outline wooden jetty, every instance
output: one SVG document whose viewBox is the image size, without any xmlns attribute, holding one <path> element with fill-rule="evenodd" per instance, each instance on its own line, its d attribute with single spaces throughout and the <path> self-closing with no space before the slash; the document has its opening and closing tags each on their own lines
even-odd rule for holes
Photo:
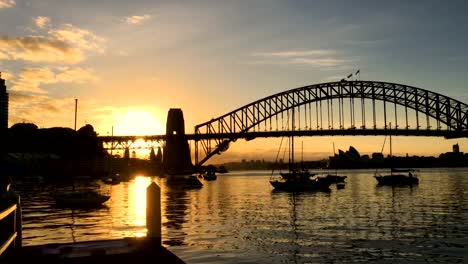
<svg viewBox="0 0 468 264">
<path fill-rule="evenodd" d="M 68 264 L 79 263 L 93 264 L 114 263 L 133 263 L 137 264 L 144 263 L 184 263 L 182 260 L 157 242 L 152 241 L 146 238 L 125 238 L 123 239 L 94 241 L 71 243 L 41 245 L 24 247 L 20 250 L 6 257 L 4 260 L 0 259 L 0 263 L 64 263 Z"/>
<path fill-rule="evenodd" d="M 161 242 L 161 225 L 160 192 L 159 186 L 152 182 L 147 189 L 147 202 L 146 219 L 148 232 L 146 237 L 136 237 L 108 240 L 101 240 L 70 243 L 55 243 L 42 245 L 28 246 L 21 247 L 21 211 L 19 197 L 15 200 L 17 204 L 10 205 L 5 209 L 0 209 L 0 226 L 4 227 L 8 227 L 8 232 L 1 232 L 7 235 L 0 237 L 0 263 L 75 263 L 84 263 L 89 264 L 100 263 L 132 263 L 136 264 L 145 263 L 185 263 L 183 261 L 163 246 Z"/>
</svg>

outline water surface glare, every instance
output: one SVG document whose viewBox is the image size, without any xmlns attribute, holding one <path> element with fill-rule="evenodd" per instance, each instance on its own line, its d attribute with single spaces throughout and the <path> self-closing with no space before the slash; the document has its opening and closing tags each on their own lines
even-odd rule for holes
<svg viewBox="0 0 468 264">
<path fill-rule="evenodd" d="M 420 173 L 420 184 L 416 187 L 377 187 L 372 170 L 343 171 L 338 173 L 348 175 L 346 189 L 338 190 L 333 186 L 331 192 L 299 193 L 274 192 L 269 184 L 270 171 L 245 171 L 220 174 L 216 181 L 205 182 L 201 189 L 183 190 L 166 185 L 166 178 L 150 177 L 140 177 L 113 186 L 96 183 L 100 190 L 112 194 L 111 199 L 101 208 L 84 210 L 56 208 L 50 193 L 58 186 L 39 182 L 15 182 L 15 187 L 21 196 L 23 204 L 23 245 L 30 245 L 61 242 L 83 241 L 145 235 L 146 188 L 153 179 L 161 188 L 163 244 L 187 263 L 358 263 L 363 262 L 392 263 L 466 263 L 468 240 L 468 169 L 423 169 Z"/>
</svg>

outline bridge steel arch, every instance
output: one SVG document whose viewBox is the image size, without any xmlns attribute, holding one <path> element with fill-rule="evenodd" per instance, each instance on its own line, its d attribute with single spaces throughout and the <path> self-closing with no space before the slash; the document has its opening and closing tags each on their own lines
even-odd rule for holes
<svg viewBox="0 0 468 264">
<path fill-rule="evenodd" d="M 207 122 L 195 126 L 195 165 L 201 165 L 214 155 L 227 150 L 229 143 L 234 141 L 238 138 L 244 138 L 249 139 L 252 135 L 261 136 L 274 136 L 275 133 L 255 133 L 255 127 L 269 119 L 302 105 L 328 100 L 339 99 L 339 113 L 340 123 L 345 114 L 343 103 L 343 98 L 360 99 L 364 108 L 364 99 L 371 99 L 373 104 L 373 128 L 369 129 L 363 125 L 360 129 L 356 129 L 354 121 L 354 101 L 351 101 L 353 107 L 350 111 L 351 127 L 347 129 L 340 125 L 339 129 L 328 128 L 328 130 L 323 130 L 320 126 L 320 132 L 309 133 L 302 131 L 302 135 L 385 135 L 390 134 L 428 136 L 428 135 L 449 137 L 468 137 L 468 105 L 450 97 L 423 89 L 406 85 L 386 82 L 357 80 L 322 83 L 293 89 L 275 94 L 256 101 Z M 392 131 L 387 125 L 387 115 L 384 108 L 384 129 L 376 129 L 375 104 L 376 100 L 385 102 L 395 104 L 395 119 L 397 105 L 414 110 L 416 114 L 416 129 L 410 131 L 406 111 L 406 125 L 405 129 L 398 129 L 397 123 Z M 428 125 L 427 129 L 420 129 L 418 113 L 425 115 Z M 433 133 L 428 133 L 429 128 L 429 116 L 437 121 L 437 126 Z M 278 137 L 285 133 L 276 133 Z M 447 127 L 442 129 L 441 124 Z M 203 151 L 204 157 L 200 156 Z"/>
</svg>

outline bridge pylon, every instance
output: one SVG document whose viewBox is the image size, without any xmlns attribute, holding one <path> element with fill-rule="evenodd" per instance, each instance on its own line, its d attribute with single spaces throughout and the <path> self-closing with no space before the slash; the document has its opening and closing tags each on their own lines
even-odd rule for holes
<svg viewBox="0 0 468 264">
<path fill-rule="evenodd" d="M 166 127 L 166 143 L 163 150 L 163 166 L 166 173 L 171 174 L 183 174 L 192 173 L 194 168 L 191 160 L 189 144 L 185 132 L 185 126 L 182 109 L 177 108 L 171 108 L 168 112 Z"/>
</svg>

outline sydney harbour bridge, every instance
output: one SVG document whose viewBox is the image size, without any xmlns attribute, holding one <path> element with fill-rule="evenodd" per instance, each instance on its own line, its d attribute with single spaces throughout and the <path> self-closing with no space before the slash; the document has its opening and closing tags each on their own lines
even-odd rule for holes
<svg viewBox="0 0 468 264">
<path fill-rule="evenodd" d="M 159 142 L 164 145 L 164 155 L 175 157 L 166 159 L 176 167 L 178 162 L 174 159 L 187 159 L 191 164 L 188 140 L 194 141 L 195 166 L 200 166 L 216 154 L 220 154 L 228 149 L 229 145 L 239 139 L 252 140 L 256 138 L 295 136 L 340 136 L 363 135 L 369 136 L 384 135 L 421 136 L 452 138 L 468 138 L 468 105 L 456 99 L 424 89 L 401 84 L 376 81 L 343 81 L 322 83 L 292 89 L 263 98 L 203 123 L 195 126 L 194 134 L 186 134 L 181 109 L 173 109 L 169 111 L 165 135 L 133 136 L 99 136 L 106 149 L 121 148 L 131 148 L 132 143 L 139 139 L 149 142 Z"/>
</svg>

